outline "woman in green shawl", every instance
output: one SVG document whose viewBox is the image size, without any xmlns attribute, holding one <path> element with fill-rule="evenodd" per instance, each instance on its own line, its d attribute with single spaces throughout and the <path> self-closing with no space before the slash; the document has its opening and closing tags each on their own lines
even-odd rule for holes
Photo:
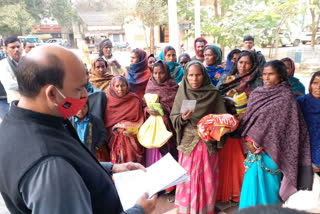
<svg viewBox="0 0 320 214">
<path fill-rule="evenodd" d="M 164 60 L 167 64 L 169 67 L 170 73 L 173 79 L 179 84 L 183 78 L 184 70 L 177 61 L 177 58 L 175 49 L 171 46 L 166 46 L 159 55 L 159 60 Z"/>
<path fill-rule="evenodd" d="M 213 141 L 205 142 L 199 137 L 197 129 L 197 124 L 201 118 L 209 114 L 220 114 L 226 112 L 224 104 L 220 93 L 212 84 L 210 78 L 201 62 L 195 61 L 191 61 L 186 65 L 186 69 L 175 99 L 171 113 L 170 118 L 177 134 L 177 138 L 179 155 L 179 164 L 185 168 L 190 177 L 190 181 L 177 185 L 175 204 L 178 208 L 180 213 L 212 213 L 214 210 L 215 199 L 217 191 L 219 174 L 218 167 L 217 142 Z M 194 110 L 187 110 L 180 114 L 182 104 L 184 100 L 196 100 L 196 106 Z"/>
</svg>

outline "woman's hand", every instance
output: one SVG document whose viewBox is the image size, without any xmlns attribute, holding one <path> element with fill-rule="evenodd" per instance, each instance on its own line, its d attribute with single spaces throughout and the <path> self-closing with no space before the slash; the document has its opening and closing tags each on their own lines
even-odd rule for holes
<svg viewBox="0 0 320 214">
<path fill-rule="evenodd" d="M 132 137 L 135 135 L 131 132 L 125 131 L 123 131 L 123 135 L 127 137 Z"/>
<path fill-rule="evenodd" d="M 312 164 L 312 168 L 314 173 L 316 173 L 320 172 L 320 168 L 318 167 L 314 164 Z"/>
<path fill-rule="evenodd" d="M 246 141 L 245 144 L 247 148 L 247 150 L 251 152 L 252 153 L 254 153 L 256 150 L 254 147 L 252 142 L 250 142 Z"/>
<path fill-rule="evenodd" d="M 244 115 L 244 113 L 239 113 L 234 115 L 235 117 L 238 121 L 239 122 L 243 119 Z"/>
<path fill-rule="evenodd" d="M 186 121 L 187 120 L 191 118 L 193 113 L 194 113 L 194 111 L 188 110 L 187 110 L 182 114 L 182 120 Z"/>
<path fill-rule="evenodd" d="M 158 112 L 158 111 L 153 110 L 149 108 L 147 110 L 148 114 L 153 115 L 151 116 L 156 116 L 160 115 Z"/>
</svg>

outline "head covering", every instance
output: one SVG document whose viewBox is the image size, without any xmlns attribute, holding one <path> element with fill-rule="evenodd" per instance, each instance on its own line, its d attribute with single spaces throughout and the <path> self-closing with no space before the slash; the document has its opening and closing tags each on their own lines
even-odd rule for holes
<svg viewBox="0 0 320 214">
<path fill-rule="evenodd" d="M 295 64 L 293 60 L 291 58 L 287 57 L 280 60 L 283 62 L 287 62 L 286 61 L 290 63 L 291 67 L 290 73 L 288 74 L 288 78 L 289 82 L 292 87 L 292 90 L 296 96 L 296 97 L 305 95 L 305 89 L 304 85 L 300 82 L 298 78 L 294 77 L 295 68 Z"/>
<path fill-rule="evenodd" d="M 201 39 L 202 40 L 204 41 L 204 45 L 206 45 L 208 43 L 207 40 L 202 37 L 199 37 L 195 39 L 194 42 L 194 48 L 195 52 L 198 57 L 202 57 L 203 59 L 204 55 L 203 54 L 201 55 L 197 52 L 196 48 L 196 44 L 197 40 Z"/>
<path fill-rule="evenodd" d="M 180 142 L 181 138 L 181 128 L 182 130 L 181 121 L 181 115 L 180 111 L 183 100 L 197 100 L 196 107 L 195 111 L 192 116 L 189 120 L 192 126 L 195 127 L 202 117 L 208 114 L 217 114 L 226 112 L 224 104 L 219 92 L 215 86 L 213 86 L 207 73 L 202 63 L 197 61 L 190 61 L 186 66 L 186 72 L 184 73 L 184 77 L 179 87 L 170 116 L 172 122 L 177 134 L 177 141 Z M 201 88 L 194 89 L 190 86 L 187 80 L 187 76 L 189 68 L 194 65 L 200 66 L 203 77 L 203 82 Z"/>
<path fill-rule="evenodd" d="M 142 99 L 145 92 L 145 89 L 149 79 L 151 75 L 150 69 L 148 67 L 148 62 L 147 55 L 145 51 L 141 49 L 136 49 L 138 50 L 138 54 L 139 62 L 135 64 L 131 64 L 128 69 L 127 71 L 127 75 L 126 76 L 129 82 L 130 86 L 130 91 L 137 94 L 138 95 L 140 99 Z"/>
<path fill-rule="evenodd" d="M 218 56 L 219 57 L 217 61 L 217 65 L 220 65 L 222 61 L 222 57 L 221 52 L 219 48 L 220 47 L 218 47 L 214 45 L 206 45 L 205 50 L 208 49 L 210 49 L 212 52 L 217 54 Z"/>
<path fill-rule="evenodd" d="M 283 62 L 288 61 L 289 61 L 291 65 L 291 70 L 289 75 L 288 73 L 288 78 L 293 77 L 294 76 L 295 68 L 295 64 L 293 60 L 291 58 L 287 57 L 280 60 Z"/>
<path fill-rule="evenodd" d="M 106 128 L 110 130 L 115 124 L 125 121 L 136 122 L 140 121 L 143 116 L 141 104 L 141 101 L 137 95 L 133 93 L 129 92 L 130 87 L 128 82 L 124 76 L 119 75 L 114 77 L 111 81 L 110 86 L 108 93 L 107 104 L 105 114 L 105 120 Z M 127 90 L 127 94 L 121 97 L 119 97 L 114 87 L 115 83 L 120 80 L 123 81 L 128 86 Z"/>
<path fill-rule="evenodd" d="M 213 53 L 218 55 L 219 59 L 218 57 L 217 63 L 216 65 L 206 66 L 206 69 L 209 75 L 211 81 L 214 86 L 216 86 L 218 83 L 221 77 L 222 76 L 226 73 L 225 69 L 221 66 L 220 66 L 222 59 L 221 53 L 218 47 L 214 45 L 207 45 L 205 49 L 206 50 L 210 49 Z"/>
<path fill-rule="evenodd" d="M 103 51 L 103 49 L 105 46 L 112 47 L 112 43 L 110 39 L 107 38 L 107 39 L 102 40 L 99 44 L 99 55 L 100 57 L 104 56 Z M 112 58 L 112 53 L 111 56 Z"/>
<path fill-rule="evenodd" d="M 110 83 L 111 80 L 114 76 L 109 73 L 108 74 L 107 66 L 108 66 L 104 59 L 103 59 L 99 57 L 93 60 L 92 63 L 91 69 L 89 75 L 89 80 L 90 82 L 93 86 L 94 87 L 105 92 L 106 94 L 108 91 L 108 90 Z M 99 62 L 105 63 L 105 70 L 106 72 L 102 75 L 101 75 L 97 72 L 96 71 L 96 62 Z"/>
<path fill-rule="evenodd" d="M 166 56 L 165 50 L 166 50 L 168 46 L 164 48 L 159 55 L 159 60 L 164 60 L 167 64 L 169 67 L 170 72 L 171 76 L 175 79 L 176 83 L 180 83 L 183 77 L 184 70 L 183 69 L 178 62 L 168 62 L 165 58 L 165 54 Z"/>
<path fill-rule="evenodd" d="M 271 88 L 260 87 L 253 91 L 249 97 L 247 110 L 241 124 L 243 137 L 248 136 L 259 146 L 263 148 L 270 156 L 280 169 L 284 176 L 280 189 L 280 195 L 283 200 L 287 200 L 288 197 L 299 189 L 311 189 L 313 179 L 312 175 L 311 160 L 309 136 L 306 124 L 302 114 L 298 106 L 288 81 L 284 81 Z"/>
<path fill-rule="evenodd" d="M 235 90 L 240 95 L 243 91 L 244 92 L 249 96 L 250 94 L 255 88 L 263 85 L 263 81 L 262 80 L 259 76 L 259 64 L 258 62 L 256 53 L 253 51 L 243 51 L 239 54 L 245 54 L 250 57 L 251 61 L 253 58 L 252 66 L 250 70 L 246 75 L 240 76 L 238 71 L 237 68 L 237 63 L 242 57 L 240 55 L 237 61 L 231 68 L 227 75 L 220 81 L 224 82 L 219 88 L 219 89 L 223 95 L 227 94 L 230 90 Z M 234 80 L 229 81 L 225 80 L 229 77 Z"/>
<path fill-rule="evenodd" d="M 230 60 L 232 60 L 234 54 L 237 53 L 239 53 L 242 52 L 238 49 L 233 49 L 235 50 L 230 51 L 227 57 L 226 67 L 225 69 L 228 73 L 234 63 Z"/>
<path fill-rule="evenodd" d="M 170 114 L 177 91 L 179 87 L 175 80 L 171 77 L 169 68 L 167 64 L 163 60 L 159 60 L 155 63 L 161 63 L 166 73 L 167 74 L 166 79 L 163 83 L 157 83 L 154 79 L 152 75 L 147 85 L 145 93 L 158 94 L 159 96 L 159 101 L 165 111 L 166 112 Z"/>
</svg>

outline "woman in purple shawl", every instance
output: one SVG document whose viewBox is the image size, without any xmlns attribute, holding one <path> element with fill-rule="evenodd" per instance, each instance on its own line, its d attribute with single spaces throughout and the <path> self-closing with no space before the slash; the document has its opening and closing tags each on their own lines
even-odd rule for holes
<svg viewBox="0 0 320 214">
<path fill-rule="evenodd" d="M 263 72 L 263 77 L 264 87 L 257 88 L 251 94 L 248 103 L 248 107 L 244 117 L 241 123 L 242 135 L 245 139 L 246 145 L 249 152 L 245 161 L 245 165 L 246 171 L 242 187 L 239 209 L 260 204 L 277 204 L 279 194 L 283 201 L 300 189 L 311 189 L 313 180 L 311 163 L 310 142 L 306 123 L 296 101 L 287 77 L 285 64 L 277 59 L 266 63 Z"/>
</svg>

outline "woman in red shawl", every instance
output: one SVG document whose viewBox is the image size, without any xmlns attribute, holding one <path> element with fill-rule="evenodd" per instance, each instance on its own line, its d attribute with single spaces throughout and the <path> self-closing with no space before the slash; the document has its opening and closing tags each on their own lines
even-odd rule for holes
<svg viewBox="0 0 320 214">
<path fill-rule="evenodd" d="M 159 60 L 153 66 L 153 70 L 152 75 L 147 85 L 145 93 L 155 94 L 159 94 L 159 102 L 164 110 L 164 114 L 162 117 L 166 126 L 169 131 L 173 133 L 173 135 L 165 145 L 160 148 L 147 149 L 146 154 L 146 166 L 149 166 L 160 159 L 161 157 L 170 152 L 173 157 L 177 160 L 178 153 L 176 147 L 176 141 L 175 132 L 173 128 L 172 124 L 169 118 L 175 97 L 178 89 L 178 85 L 172 77 L 171 77 L 169 68 L 165 61 Z M 151 115 L 159 115 L 159 113 L 150 109 L 146 106 L 144 109 L 145 116 L 148 117 Z"/>
<path fill-rule="evenodd" d="M 109 147 L 111 151 L 110 156 L 112 163 L 123 163 L 133 161 L 135 161 L 143 164 L 144 162 L 143 155 L 144 149 L 139 143 L 135 134 L 126 130 L 129 128 L 139 128 L 143 124 L 144 120 L 143 112 L 141 105 L 141 101 L 137 95 L 133 93 L 129 92 L 130 88 L 129 84 L 125 77 L 118 75 L 111 80 L 110 87 L 108 92 L 106 109 L 105 114 L 105 125 L 108 131 L 112 135 L 111 139 L 109 143 Z"/>
<path fill-rule="evenodd" d="M 143 50 L 137 48 L 133 50 L 132 50 L 130 58 L 131 58 L 130 62 L 132 62 L 127 70 L 126 78 L 128 79 L 130 86 L 130 92 L 136 93 L 139 97 L 140 99 L 144 99 L 143 98 L 145 91 L 146 86 L 151 75 L 150 68 L 149 70 L 148 64 L 148 60 L 146 52 Z"/>
</svg>

